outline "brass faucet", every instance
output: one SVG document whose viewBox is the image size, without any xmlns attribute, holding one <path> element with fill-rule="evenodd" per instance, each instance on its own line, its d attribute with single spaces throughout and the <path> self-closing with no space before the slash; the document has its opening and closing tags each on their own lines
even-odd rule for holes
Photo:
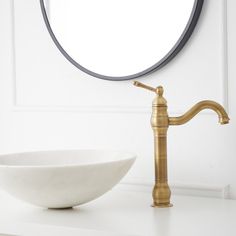
<svg viewBox="0 0 236 236">
<path fill-rule="evenodd" d="M 152 128 L 154 132 L 154 142 L 155 164 L 155 183 L 152 194 L 153 198 L 153 207 L 169 207 L 173 206 L 170 202 L 171 193 L 170 189 L 168 185 L 167 170 L 167 132 L 169 125 L 180 125 L 184 124 L 190 120 L 203 109 L 211 109 L 215 111 L 218 115 L 220 124 L 226 124 L 229 122 L 229 118 L 224 108 L 219 104 L 213 101 L 207 100 L 199 102 L 183 115 L 178 117 L 169 117 L 167 111 L 167 102 L 163 95 L 163 87 L 159 86 L 155 88 L 148 86 L 137 81 L 134 81 L 134 85 L 151 91 L 157 94 L 152 104 L 152 111 L 151 122 Z"/>
</svg>

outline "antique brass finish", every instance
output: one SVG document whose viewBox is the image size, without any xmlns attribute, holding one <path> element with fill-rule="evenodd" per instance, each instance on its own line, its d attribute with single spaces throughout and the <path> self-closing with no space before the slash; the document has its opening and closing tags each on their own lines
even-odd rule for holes
<svg viewBox="0 0 236 236">
<path fill-rule="evenodd" d="M 169 125 L 181 125 L 186 123 L 190 120 L 197 114 L 202 110 L 207 109 L 211 109 L 215 111 L 218 114 L 219 118 L 219 123 L 221 124 L 225 124 L 229 123 L 229 118 L 226 112 L 223 107 L 219 104 L 213 101 L 207 100 L 199 102 L 195 105 L 188 111 L 183 115 L 178 117 L 169 117 Z"/>
<path fill-rule="evenodd" d="M 223 107 L 219 104 L 213 101 L 206 100 L 200 102 L 195 105 L 187 112 L 183 115 L 178 117 L 169 117 L 167 110 L 167 102 L 163 96 L 163 87 L 159 86 L 155 88 L 148 86 L 137 81 L 134 81 L 134 85 L 151 91 L 156 93 L 157 95 L 153 101 L 152 106 L 152 111 L 151 122 L 152 128 L 154 132 L 154 143 L 155 165 L 155 183 L 152 194 L 153 198 L 153 207 L 171 207 L 172 205 L 170 202 L 171 193 L 170 189 L 168 185 L 167 156 L 167 132 L 169 125 L 180 125 L 184 124 L 193 118 L 199 112 L 204 109 L 211 109 L 217 113 L 219 117 L 219 122 L 222 124 L 226 124 L 229 122 L 229 118 L 226 112 Z"/>
</svg>

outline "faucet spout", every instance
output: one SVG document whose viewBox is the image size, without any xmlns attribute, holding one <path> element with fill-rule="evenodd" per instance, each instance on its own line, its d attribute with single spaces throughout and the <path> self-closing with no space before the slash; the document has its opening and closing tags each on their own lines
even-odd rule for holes
<svg viewBox="0 0 236 236">
<path fill-rule="evenodd" d="M 190 120 L 201 111 L 205 109 L 210 109 L 214 111 L 218 114 L 220 124 L 225 124 L 229 123 L 229 119 L 228 115 L 225 110 L 220 104 L 213 101 L 207 100 L 199 102 L 195 105 L 188 111 L 183 115 L 178 117 L 169 117 L 169 125 L 181 125 L 186 123 Z"/>
</svg>

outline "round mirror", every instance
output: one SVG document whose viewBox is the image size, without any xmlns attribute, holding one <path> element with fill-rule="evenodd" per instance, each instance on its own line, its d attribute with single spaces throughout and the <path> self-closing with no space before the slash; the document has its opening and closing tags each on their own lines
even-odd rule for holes
<svg viewBox="0 0 236 236">
<path fill-rule="evenodd" d="M 85 0 L 40 0 L 42 12 L 49 32 L 53 40 L 61 52 L 70 62 L 83 71 L 98 78 L 110 80 L 124 80 L 136 78 L 159 69 L 168 63 L 183 47 L 189 38 L 194 29 L 200 14 L 204 0 Z"/>
</svg>

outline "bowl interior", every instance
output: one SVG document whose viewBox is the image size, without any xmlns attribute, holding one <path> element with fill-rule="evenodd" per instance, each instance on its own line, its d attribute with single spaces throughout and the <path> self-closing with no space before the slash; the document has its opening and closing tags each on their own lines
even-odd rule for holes
<svg viewBox="0 0 236 236">
<path fill-rule="evenodd" d="M 36 166 L 38 167 L 43 166 L 56 166 L 79 165 L 85 165 L 105 163 L 135 158 L 135 155 L 131 153 L 118 151 L 113 151 L 91 150 L 64 150 L 62 151 L 48 151 L 30 152 L 13 154 L 1 155 L 0 158 L 0 166 Z"/>
</svg>

